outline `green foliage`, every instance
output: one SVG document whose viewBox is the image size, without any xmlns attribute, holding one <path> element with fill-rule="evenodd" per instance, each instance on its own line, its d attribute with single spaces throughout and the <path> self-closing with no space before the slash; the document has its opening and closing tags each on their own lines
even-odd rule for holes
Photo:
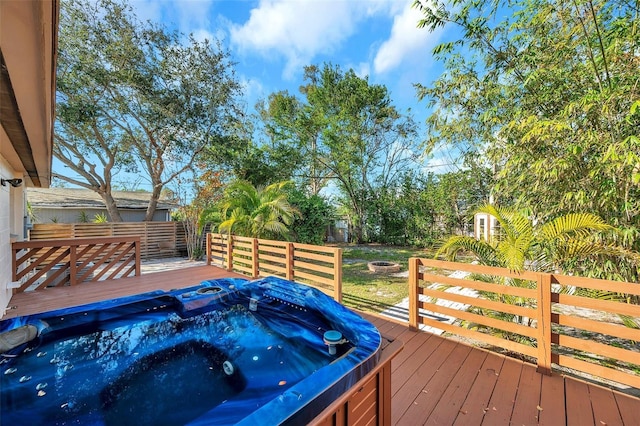
<svg viewBox="0 0 640 426">
<path fill-rule="evenodd" d="M 85 212 L 87 211 L 81 211 L 78 216 L 77 221 L 80 223 L 88 223 L 90 220 L 88 214 Z"/>
<path fill-rule="evenodd" d="M 400 114 L 392 104 L 386 87 L 369 83 L 368 78 L 361 78 L 352 70 L 344 71 L 338 66 L 326 64 L 320 67 L 314 65 L 305 67 L 305 85 L 300 89 L 304 99 L 299 99 L 285 92 L 274 93 L 261 107 L 261 116 L 271 141 L 269 153 L 273 158 L 285 160 L 287 169 L 294 171 L 294 178 L 309 194 L 317 194 L 330 180 L 334 181 L 339 192 L 338 200 L 353 226 L 353 235 L 356 242 L 370 240 L 370 232 L 366 210 L 377 192 L 387 190 L 400 172 L 413 166 L 414 152 L 412 138 L 416 136 L 415 125 L 410 117 Z"/>
<path fill-rule="evenodd" d="M 290 228 L 294 236 L 295 241 L 302 243 L 318 245 L 322 245 L 324 241 L 328 224 L 332 224 L 335 217 L 335 213 L 332 207 L 321 197 L 317 195 L 306 196 L 303 192 L 298 189 L 294 188 L 288 192 L 288 199 L 292 206 L 296 208 L 300 214 L 296 216 Z"/>
<path fill-rule="evenodd" d="M 38 218 L 31 203 L 28 200 L 26 204 L 27 208 L 27 214 L 30 223 L 36 223 L 38 220 Z"/>
<path fill-rule="evenodd" d="M 640 260 L 640 255 L 619 245 L 604 243 L 600 237 L 614 229 L 597 216 L 589 213 L 569 214 L 558 217 L 546 223 L 533 222 L 525 212 L 509 208 L 496 206 L 488 204 L 477 209 L 477 213 L 491 214 L 499 223 L 501 232 L 487 241 L 471 237 L 451 236 L 439 249 L 435 256 L 443 255 L 447 258 L 454 260 L 458 253 L 472 251 L 481 264 L 508 268 L 514 271 L 532 270 L 547 272 L 551 271 L 586 276 L 590 275 L 591 268 L 596 265 L 603 259 L 617 259 L 628 262 L 636 268 Z"/>
<path fill-rule="evenodd" d="M 100 213 L 95 215 L 94 216 L 93 223 L 108 223 L 108 215 L 107 217 L 106 213 Z"/>
<path fill-rule="evenodd" d="M 378 243 L 423 246 L 431 246 L 446 235 L 468 233 L 472 217 L 471 213 L 475 207 L 485 202 L 489 198 L 490 172 L 477 166 L 469 169 L 437 175 L 430 173 L 425 176 L 411 171 L 403 173 L 388 189 L 381 188 L 370 195 L 366 210 L 366 216 L 370 241 Z"/>
<path fill-rule="evenodd" d="M 435 82 L 418 86 L 418 93 L 434 109 L 428 120 L 428 149 L 449 145 L 468 155 L 488 158 L 498 171 L 494 192 L 497 201 L 529 209 L 536 219 L 548 222 L 554 218 L 574 212 L 589 212 L 604 218 L 606 222 L 621 229 L 637 226 L 640 210 L 640 149 L 638 131 L 640 127 L 640 57 L 637 53 L 640 46 L 637 3 L 606 0 L 573 1 L 549 0 L 489 1 L 461 0 L 453 2 L 435 1 L 413 3 L 424 14 L 420 26 L 430 30 L 454 27 L 460 30 L 446 32 L 462 36 L 445 40 L 434 51 L 434 56 L 443 62 L 446 70 Z M 634 244 L 637 251 L 640 245 L 637 239 Z"/>
<path fill-rule="evenodd" d="M 221 216 L 223 220 L 219 227 L 219 232 L 255 238 L 273 238 L 280 237 L 287 238 L 290 233 L 289 228 L 298 212 L 296 208 L 290 204 L 287 197 L 286 188 L 291 183 L 286 181 L 273 184 L 266 187 L 256 187 L 245 181 L 236 181 L 226 186 L 221 204 Z"/>
<path fill-rule="evenodd" d="M 151 220 L 164 186 L 189 169 L 205 149 L 211 157 L 221 158 L 234 144 L 244 142 L 230 136 L 235 130 L 237 114 L 236 99 L 240 91 L 228 53 L 214 40 L 197 41 L 191 36 L 187 41 L 179 34 L 136 17 L 130 4 L 123 0 L 70 0 L 61 3 L 57 88 L 57 120 L 53 153 L 74 175 L 56 177 L 79 186 L 96 191 L 104 200 L 112 220 L 121 221 L 111 193 L 113 176 L 120 171 L 135 172 L 146 177 L 153 188 L 145 219 Z"/>
</svg>

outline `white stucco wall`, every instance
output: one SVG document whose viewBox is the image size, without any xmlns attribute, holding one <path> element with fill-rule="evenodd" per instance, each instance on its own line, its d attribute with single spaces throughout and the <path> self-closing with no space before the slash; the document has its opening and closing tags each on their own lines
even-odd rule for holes
<svg viewBox="0 0 640 426">
<path fill-rule="evenodd" d="M 0 314 L 3 314 L 10 301 L 12 290 L 7 287 L 12 278 L 11 263 L 11 240 L 21 240 L 23 235 L 24 193 L 24 184 L 17 188 L 14 188 L 10 185 L 0 186 Z M 4 158 L 0 156 L 0 177 L 5 179 L 22 178 L 12 169 Z"/>
</svg>

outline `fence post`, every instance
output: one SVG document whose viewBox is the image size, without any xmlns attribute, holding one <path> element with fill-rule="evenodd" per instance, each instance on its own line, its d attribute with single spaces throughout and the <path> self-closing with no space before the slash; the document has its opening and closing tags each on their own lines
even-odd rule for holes
<svg viewBox="0 0 640 426">
<path fill-rule="evenodd" d="M 418 271 L 419 271 L 419 258 L 409 258 L 409 279 L 408 277 L 409 284 L 409 329 L 414 331 L 418 331 L 419 308 L 418 307 L 419 297 L 418 293 L 419 287 Z"/>
<path fill-rule="evenodd" d="M 140 276 L 141 274 L 141 241 L 140 237 L 136 237 L 134 241 L 135 255 L 135 276 Z"/>
<path fill-rule="evenodd" d="M 288 242 L 286 245 L 286 252 L 285 256 L 286 268 L 286 280 L 294 280 L 294 247 L 293 243 Z"/>
<path fill-rule="evenodd" d="M 77 284 L 77 245 L 70 245 L 70 251 L 69 256 L 70 264 L 69 277 L 70 281 L 69 285 L 73 286 Z"/>
<path fill-rule="evenodd" d="M 17 281 L 18 266 L 17 263 L 18 250 L 14 247 L 14 243 L 11 243 L 11 251 L 12 271 L 12 281 Z M 13 290 L 13 294 L 17 291 Z"/>
<path fill-rule="evenodd" d="M 252 243 L 252 247 L 251 251 L 252 255 L 252 272 L 253 278 L 257 278 L 259 275 L 259 253 L 258 249 L 259 245 L 258 246 L 259 242 L 257 238 L 253 238 Z"/>
<path fill-rule="evenodd" d="M 211 254 L 212 237 L 211 233 L 207 233 L 206 236 L 206 265 L 209 266 L 211 265 Z"/>
<path fill-rule="evenodd" d="M 227 245 L 227 271 L 232 272 L 233 270 L 233 239 L 232 235 L 228 234 Z"/>
<path fill-rule="evenodd" d="M 342 248 L 336 248 L 334 252 L 334 298 L 338 303 L 342 303 Z"/>
<path fill-rule="evenodd" d="M 537 290 L 537 346 L 538 350 L 537 361 L 537 369 L 538 373 L 550 375 L 551 371 L 551 289 L 552 275 L 547 273 L 541 273 L 538 275 Z"/>
</svg>

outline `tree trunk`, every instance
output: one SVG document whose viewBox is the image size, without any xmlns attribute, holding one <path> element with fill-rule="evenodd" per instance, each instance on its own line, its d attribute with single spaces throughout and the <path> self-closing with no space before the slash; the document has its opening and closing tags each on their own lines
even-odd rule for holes
<svg viewBox="0 0 640 426">
<path fill-rule="evenodd" d="M 153 221 L 153 219 L 161 193 L 162 187 L 161 185 L 155 185 L 151 195 L 145 216 L 144 221 Z"/>
<path fill-rule="evenodd" d="M 122 218 L 118 210 L 117 205 L 110 191 L 104 192 L 98 192 L 103 200 L 105 204 L 107 212 L 110 218 L 111 222 L 122 222 Z"/>
</svg>

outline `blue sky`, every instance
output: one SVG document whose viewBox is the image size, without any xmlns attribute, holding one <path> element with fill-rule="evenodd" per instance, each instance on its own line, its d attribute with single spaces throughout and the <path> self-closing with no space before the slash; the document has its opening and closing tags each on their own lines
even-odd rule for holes
<svg viewBox="0 0 640 426">
<path fill-rule="evenodd" d="M 394 100 L 403 107 L 417 107 L 417 102 L 412 84 L 432 79 L 436 67 L 431 58 L 430 51 L 438 43 L 441 34 L 415 28 L 421 14 L 411 7 L 412 0 L 264 0 L 254 1 L 188 0 L 161 1 L 153 0 L 137 0 L 132 3 L 141 18 L 163 23 L 186 34 L 193 33 L 198 39 L 215 37 L 223 41 L 237 63 L 237 69 L 250 97 L 263 97 L 276 90 L 287 89 L 296 91 L 301 81 L 303 65 L 328 61 L 346 68 L 353 68 L 360 76 L 369 75 L 372 82 L 385 84 L 391 89 Z"/>
</svg>

